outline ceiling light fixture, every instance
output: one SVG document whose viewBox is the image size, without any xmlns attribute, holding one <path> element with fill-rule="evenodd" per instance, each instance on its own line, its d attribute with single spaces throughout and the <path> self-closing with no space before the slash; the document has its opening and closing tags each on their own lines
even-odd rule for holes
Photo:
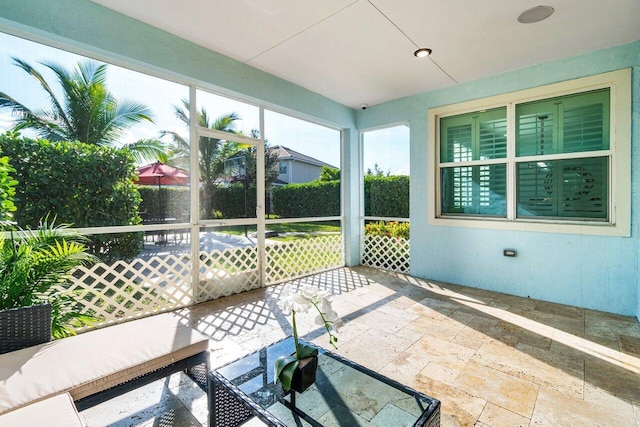
<svg viewBox="0 0 640 427">
<path fill-rule="evenodd" d="M 414 56 L 419 58 L 423 58 L 429 56 L 432 52 L 432 50 L 428 48 L 419 48 L 414 52 Z"/>
<path fill-rule="evenodd" d="M 554 7 L 541 5 L 526 10 L 520 14 L 517 18 L 518 22 L 525 24 L 532 23 L 536 23 L 541 21 L 551 16 L 554 12 Z"/>
</svg>

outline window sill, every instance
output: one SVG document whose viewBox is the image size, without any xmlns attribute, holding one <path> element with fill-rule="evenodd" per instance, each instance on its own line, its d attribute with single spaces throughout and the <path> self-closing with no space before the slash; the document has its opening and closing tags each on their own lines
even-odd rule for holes
<svg viewBox="0 0 640 427">
<path fill-rule="evenodd" d="M 430 217 L 428 223 L 433 226 L 456 227 L 518 231 L 587 235 L 630 237 L 630 228 L 629 224 L 613 224 L 609 222 L 575 221 L 534 220 L 520 219 L 514 221 L 501 218 L 441 217 Z"/>
</svg>

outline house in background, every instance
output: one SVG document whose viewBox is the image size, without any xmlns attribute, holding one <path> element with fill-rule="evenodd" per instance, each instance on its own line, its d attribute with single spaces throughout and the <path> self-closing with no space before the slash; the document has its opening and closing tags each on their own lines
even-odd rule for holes
<svg viewBox="0 0 640 427">
<path fill-rule="evenodd" d="M 271 149 L 278 153 L 279 167 L 279 174 L 274 185 L 284 185 L 289 184 L 310 182 L 319 179 L 323 166 L 337 168 L 329 164 L 286 147 L 282 146 L 275 146 Z"/>
</svg>

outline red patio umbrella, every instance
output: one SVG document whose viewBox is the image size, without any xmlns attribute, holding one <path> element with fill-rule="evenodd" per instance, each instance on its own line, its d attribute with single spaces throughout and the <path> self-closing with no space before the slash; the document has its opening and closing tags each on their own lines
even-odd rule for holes
<svg viewBox="0 0 640 427">
<path fill-rule="evenodd" d="M 139 185 L 153 185 L 157 184 L 159 192 L 158 197 L 158 215 L 162 218 L 164 217 L 164 213 L 161 188 L 161 184 L 168 185 L 189 185 L 189 174 L 183 170 L 157 161 L 157 162 L 137 168 L 138 180 L 133 182 Z"/>
<path fill-rule="evenodd" d="M 138 176 L 139 180 L 134 182 L 139 185 L 176 185 L 189 185 L 189 174 L 184 170 L 167 165 L 159 161 L 143 166 L 137 169 Z"/>
</svg>

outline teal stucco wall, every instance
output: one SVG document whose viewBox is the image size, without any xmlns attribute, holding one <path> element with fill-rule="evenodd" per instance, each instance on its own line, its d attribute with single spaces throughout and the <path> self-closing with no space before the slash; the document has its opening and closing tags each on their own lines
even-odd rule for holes
<svg viewBox="0 0 640 427">
<path fill-rule="evenodd" d="M 567 58 L 489 77 L 450 88 L 408 97 L 358 111 L 358 128 L 363 129 L 409 120 L 411 129 L 411 273 L 416 276 L 512 294 L 632 316 L 640 317 L 640 296 L 638 250 L 638 234 L 640 191 L 640 168 L 636 167 L 640 158 L 640 41 L 579 56 Z M 629 67 L 632 69 L 632 188 L 631 237 L 612 237 L 435 226 L 427 224 L 428 189 L 427 152 L 427 112 L 429 108 L 466 101 Z M 519 257 L 506 259 L 501 252 L 505 248 L 516 248 Z"/>
</svg>

